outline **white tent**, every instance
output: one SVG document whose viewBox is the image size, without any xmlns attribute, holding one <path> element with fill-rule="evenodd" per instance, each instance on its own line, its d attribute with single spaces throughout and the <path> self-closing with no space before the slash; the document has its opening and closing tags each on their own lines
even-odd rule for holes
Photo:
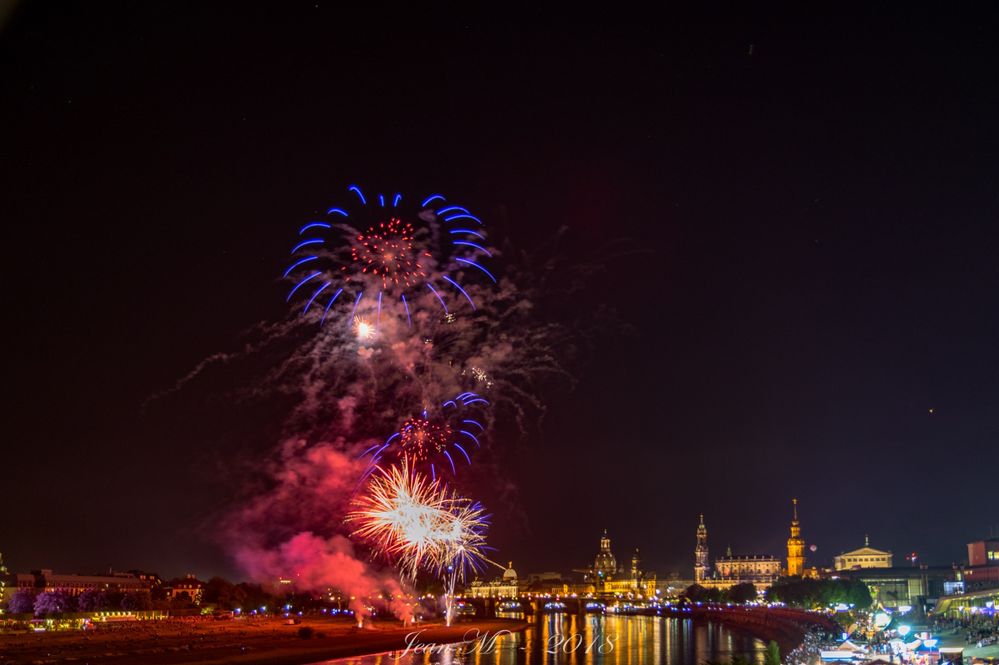
<svg viewBox="0 0 999 665">
<path fill-rule="evenodd" d="M 861 646 L 854 644 L 851 640 L 847 640 L 840 644 L 837 650 L 842 651 L 848 651 L 856 653 L 867 653 L 867 647 Z"/>
</svg>

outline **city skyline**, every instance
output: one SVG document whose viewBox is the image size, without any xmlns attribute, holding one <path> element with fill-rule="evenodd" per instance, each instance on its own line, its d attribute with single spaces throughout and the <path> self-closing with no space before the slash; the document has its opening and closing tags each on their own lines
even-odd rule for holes
<svg viewBox="0 0 999 665">
<path fill-rule="evenodd" d="M 862 543 L 846 545 L 834 553 L 821 556 L 806 547 L 804 554 L 804 567 L 828 571 L 840 570 L 838 563 L 843 555 L 874 547 L 876 552 L 886 552 L 890 563 L 894 557 L 894 566 L 917 568 L 924 566 L 964 568 L 975 563 L 968 554 L 971 544 L 998 540 L 999 535 L 988 534 L 961 544 L 959 548 L 965 556 L 947 562 L 939 561 L 911 560 L 910 555 L 919 551 L 908 549 L 902 551 L 880 550 L 881 543 L 876 542 L 872 545 L 870 535 L 865 533 Z M 780 576 L 794 575 L 788 566 L 789 542 L 784 549 L 760 550 L 733 544 L 715 537 L 716 544 L 712 547 L 709 532 L 705 531 L 707 544 L 705 564 L 708 572 L 715 568 L 719 559 L 746 557 L 752 558 L 771 557 L 780 562 Z M 168 574 L 160 575 L 160 571 L 146 570 L 133 567 L 118 569 L 110 566 L 105 569 L 83 569 L 71 567 L 56 572 L 69 575 L 92 575 L 153 574 L 164 580 L 188 577 L 207 579 L 218 576 L 225 577 L 222 571 L 167 571 Z M 700 544 L 697 538 L 708 521 L 702 513 L 696 535 L 691 540 L 694 545 L 687 564 L 671 568 L 650 568 L 649 572 L 667 579 L 676 579 L 698 582 L 696 567 L 698 562 L 697 551 Z M 574 558 L 561 564 L 544 568 L 525 570 L 527 574 L 557 572 L 567 577 L 583 575 L 582 562 Z M 613 552 L 612 542 L 622 542 L 613 536 L 613 529 L 606 528 L 602 530 L 601 547 L 606 540 L 608 552 Z M 11 569 L 9 573 L 22 574 L 56 570 L 50 566 L 32 566 L 28 568 Z M 625 552 L 632 552 L 637 557 L 641 547 L 625 543 Z M 630 555 L 624 558 L 618 567 L 624 571 Z M 510 564 L 517 560 L 516 552 L 508 552 L 512 557 Z M 584 560 L 591 553 L 583 552 Z M 247 581 L 236 576 L 235 581 Z"/>
<path fill-rule="evenodd" d="M 287 317 L 289 237 L 360 184 L 368 192 L 453 192 L 486 223 L 495 274 L 529 293 L 536 321 L 558 328 L 555 371 L 533 386 L 523 422 L 501 421 L 464 479 L 492 516 L 488 544 L 529 571 L 586 565 L 599 531 L 640 548 L 649 571 L 687 569 L 698 514 L 709 516 L 716 551 L 784 552 L 790 499 L 800 499 L 807 556 L 828 560 L 863 543 L 945 566 L 963 559 L 965 543 L 987 536 L 999 519 L 988 497 L 999 461 L 999 232 L 993 145 L 999 141 L 990 31 L 961 19 L 870 17 L 872 22 L 732 20 L 509 26 L 453 17 L 433 31 L 386 23 L 376 34 L 340 29 L 347 16 L 320 2 L 275 9 L 201 7 L 181 16 L 159 6 L 59 8 L 24 2 L 5 19 L 0 47 L 3 113 L 10 136 L 0 213 L 9 223 L 7 427 L 6 495 L 17 508 L 0 513 L 0 547 L 9 570 L 139 568 L 167 574 L 245 576 L 224 525 L 268 483 L 289 441 L 306 435 L 287 426 L 298 404 L 291 393 L 261 387 L 276 354 L 241 358 L 185 381 L 207 359 L 232 358 L 253 347 L 255 324 Z"/>
</svg>

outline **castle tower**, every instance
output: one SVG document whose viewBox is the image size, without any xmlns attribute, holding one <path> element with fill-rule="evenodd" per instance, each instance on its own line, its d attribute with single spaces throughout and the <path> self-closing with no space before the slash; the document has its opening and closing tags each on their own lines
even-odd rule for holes
<svg viewBox="0 0 999 665">
<path fill-rule="evenodd" d="M 699 523 L 696 534 L 695 561 L 694 570 L 695 582 L 700 582 L 704 580 L 708 577 L 709 567 L 708 558 L 707 529 L 704 520 L 703 514 L 701 514 Z"/>
<path fill-rule="evenodd" d="M 639 551 L 637 547 L 631 561 L 631 578 L 637 581 L 640 577 L 640 562 Z"/>
<path fill-rule="evenodd" d="M 793 500 L 793 518 L 790 527 L 790 536 L 787 542 L 787 576 L 801 576 L 804 569 L 804 541 L 801 537 L 801 531 L 797 513 L 797 505 L 798 501 L 795 497 Z"/>
</svg>

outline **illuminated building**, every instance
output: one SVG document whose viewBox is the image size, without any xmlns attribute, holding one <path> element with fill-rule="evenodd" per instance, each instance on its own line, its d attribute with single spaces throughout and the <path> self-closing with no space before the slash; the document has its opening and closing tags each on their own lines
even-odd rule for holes
<svg viewBox="0 0 999 665">
<path fill-rule="evenodd" d="M 696 534 L 695 559 L 694 571 L 695 581 L 699 583 L 708 577 L 710 569 L 709 558 L 709 553 L 707 541 L 707 531 L 703 514 L 701 514 L 699 523 Z"/>
<path fill-rule="evenodd" d="M 776 557 L 769 555 L 732 555 L 730 547 L 725 557 L 718 558 L 715 563 L 715 575 L 711 580 L 707 580 L 703 585 L 722 588 L 726 588 L 746 582 L 752 583 L 760 590 L 768 588 L 781 574 L 781 561 Z"/>
<path fill-rule="evenodd" d="M 197 579 L 193 574 L 189 574 L 184 578 L 173 580 L 170 586 L 164 588 L 165 596 L 171 600 L 175 599 L 184 594 L 196 605 L 201 603 L 203 593 L 206 583 Z"/>
<path fill-rule="evenodd" d="M 802 576 L 805 561 L 804 552 L 805 543 L 801 536 L 801 531 L 797 513 L 797 505 L 798 501 L 795 497 L 793 500 L 793 518 L 790 527 L 790 536 L 787 542 L 787 576 Z"/>
<path fill-rule="evenodd" d="M 781 560 L 771 555 L 733 555 L 729 546 L 726 556 L 716 559 L 713 573 L 708 573 L 708 556 L 707 529 L 701 514 L 697 532 L 697 545 L 695 549 L 695 582 L 701 586 L 724 589 L 746 582 L 752 583 L 761 591 L 772 585 L 781 572 Z"/>
<path fill-rule="evenodd" d="M 986 588 L 999 586 L 999 540 L 990 538 L 990 539 L 977 541 L 967 544 L 968 552 L 968 567 L 963 571 L 965 585 L 968 590 Z"/>
<path fill-rule="evenodd" d="M 999 566 L 999 539 L 990 539 L 986 540 L 980 540 L 967 544 L 969 566 L 981 566 L 986 565 Z"/>
<path fill-rule="evenodd" d="M 610 548 L 610 541 L 606 528 L 600 540 L 600 550 L 596 556 L 592 570 L 595 577 L 600 579 L 604 579 L 612 576 L 617 573 L 617 562 Z"/>
<path fill-rule="evenodd" d="M 983 590 L 974 591 L 941 597 L 934 608 L 934 614 L 938 616 L 944 616 L 967 619 L 976 615 L 984 617 L 995 616 L 999 605 L 999 588 L 992 588 Z"/>
<path fill-rule="evenodd" d="M 874 604 L 890 608 L 905 606 L 926 608 L 928 599 L 945 596 L 949 581 L 953 582 L 961 576 L 961 572 L 951 566 L 932 567 L 925 565 L 914 567 L 872 568 L 844 570 L 838 574 L 845 578 L 862 580 L 868 587 Z"/>
<path fill-rule="evenodd" d="M 630 569 L 618 568 L 617 561 L 611 550 L 610 540 L 605 529 L 600 541 L 600 548 L 595 558 L 593 566 L 587 573 L 587 582 L 593 585 L 595 594 L 606 595 L 618 595 L 635 594 L 647 596 L 655 596 L 656 581 L 654 574 L 646 574 L 641 570 L 639 554 L 637 548 L 631 560 Z"/>
<path fill-rule="evenodd" d="M 112 572 L 107 575 L 84 575 L 55 573 L 50 569 L 42 569 L 13 575 L 8 591 L 12 593 L 18 589 L 29 589 L 33 592 L 51 592 L 58 591 L 73 596 L 79 595 L 86 591 L 104 591 L 124 593 L 137 592 L 149 592 L 153 581 L 141 578 L 131 573 L 116 573 Z"/>
<path fill-rule="evenodd" d="M 846 552 L 834 557 L 834 569 L 838 571 L 873 568 L 892 568 L 892 552 L 882 551 L 869 546 L 869 539 L 865 534 L 865 546 L 856 550 Z"/>
<path fill-rule="evenodd" d="M 502 576 L 486 583 L 476 578 L 466 590 L 466 595 L 473 598 L 486 598 L 507 599 L 516 598 L 520 590 L 520 586 L 517 572 L 512 567 L 512 562 L 509 562 L 508 568 L 504 570 Z"/>
</svg>

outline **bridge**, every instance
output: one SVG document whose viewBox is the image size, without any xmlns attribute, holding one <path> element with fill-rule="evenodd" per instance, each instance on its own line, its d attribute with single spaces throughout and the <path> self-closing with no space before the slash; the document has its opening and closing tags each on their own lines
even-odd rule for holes
<svg viewBox="0 0 999 665">
<path fill-rule="evenodd" d="M 829 616 L 822 613 L 781 607 L 747 606 L 720 604 L 700 604 L 665 605 L 657 603 L 646 604 L 640 600 L 629 606 L 629 602 L 610 598 L 605 605 L 617 605 L 613 613 L 620 615 L 650 615 L 717 623 L 749 632 L 760 639 L 777 641 L 783 649 L 792 648 L 800 642 L 806 631 L 817 628 L 829 633 L 838 633 L 843 629 Z M 604 613 L 602 609 L 594 609 L 593 604 L 605 602 L 596 598 L 585 598 L 523 597 L 518 599 L 464 598 L 462 602 L 475 608 L 476 614 L 479 618 L 495 617 L 500 605 L 515 602 L 520 604 L 520 611 L 527 615 L 535 615 L 558 612 L 571 614 Z"/>
</svg>

